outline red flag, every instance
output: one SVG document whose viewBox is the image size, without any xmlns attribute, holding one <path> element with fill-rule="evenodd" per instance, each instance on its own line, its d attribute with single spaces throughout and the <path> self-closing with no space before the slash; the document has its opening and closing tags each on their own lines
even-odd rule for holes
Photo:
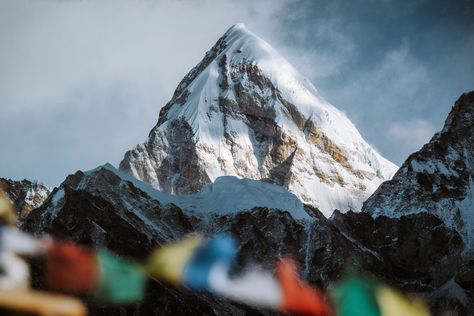
<svg viewBox="0 0 474 316">
<path fill-rule="evenodd" d="M 307 284 L 300 280 L 297 274 L 295 263 L 291 260 L 287 259 L 282 259 L 277 268 L 277 274 L 281 287 L 283 296 L 282 307 L 286 312 L 308 315 L 325 316 L 330 314 L 330 308 L 327 304 L 321 292 L 314 289 Z"/>
<path fill-rule="evenodd" d="M 84 294 L 89 293 L 95 289 L 98 281 L 98 265 L 95 253 L 91 250 L 80 247 L 72 243 L 60 242 L 62 243 L 55 242 L 51 248 L 47 258 L 46 269 L 46 287 L 50 290 L 67 293 L 76 294 Z"/>
</svg>

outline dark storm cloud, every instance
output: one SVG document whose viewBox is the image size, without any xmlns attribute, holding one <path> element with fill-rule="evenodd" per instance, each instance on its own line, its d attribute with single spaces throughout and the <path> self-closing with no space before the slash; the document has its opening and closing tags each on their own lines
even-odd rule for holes
<svg viewBox="0 0 474 316">
<path fill-rule="evenodd" d="M 88 169 L 108 161 L 117 164 L 126 150 L 143 141 L 156 120 L 160 107 L 165 104 L 183 75 L 200 60 L 206 51 L 230 25 L 240 22 L 268 41 L 304 74 L 310 78 L 326 99 L 347 113 L 366 139 L 386 157 L 400 164 L 409 153 L 419 148 L 442 124 L 454 100 L 463 92 L 474 88 L 474 5 L 467 1 L 294 1 L 123 1 L 7 1 L 0 2 L 0 130 L 1 138 L 0 176 L 35 178 L 56 186 L 67 174 L 79 169 Z"/>
</svg>

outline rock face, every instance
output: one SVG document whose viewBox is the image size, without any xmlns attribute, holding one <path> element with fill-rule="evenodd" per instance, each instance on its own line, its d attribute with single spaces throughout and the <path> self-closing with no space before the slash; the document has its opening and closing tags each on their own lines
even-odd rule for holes
<svg viewBox="0 0 474 316">
<path fill-rule="evenodd" d="M 23 224 L 22 228 L 33 233 L 47 232 L 58 238 L 70 239 L 89 246 L 106 247 L 121 255 L 135 258 L 139 260 L 144 259 L 153 247 L 195 231 L 209 234 L 225 231 L 235 236 L 239 244 L 239 254 L 235 268 L 236 273 L 247 263 L 258 263 L 268 269 L 273 269 L 276 261 L 281 255 L 289 255 L 295 259 L 301 268 L 303 276 L 313 284 L 324 288 L 340 277 L 348 266 L 354 266 L 369 272 L 406 291 L 436 295 L 433 305 L 436 311 L 442 311 L 448 305 L 465 312 L 466 307 L 451 295 L 452 291 L 444 289 L 454 286 L 464 294 L 465 288 L 472 289 L 472 268 L 460 260 L 464 245 L 457 232 L 443 226 L 441 221 L 433 215 L 424 213 L 396 218 L 381 216 L 373 219 L 368 213 L 336 212 L 329 220 L 317 209 L 307 205 L 303 207 L 307 217 L 294 218 L 293 211 L 256 207 L 222 213 L 186 209 L 187 202 L 180 208 L 168 198 L 176 202 L 179 197 L 163 194 L 136 180 L 128 178 L 110 166 L 104 166 L 85 173 L 80 171 L 70 176 L 56 189 L 42 206 L 31 213 Z M 174 288 L 160 282 L 150 282 L 145 301 L 137 305 L 119 308 L 90 305 L 92 315 L 168 315 L 172 314 L 241 315 L 271 314 L 269 311 L 256 310 L 205 294 Z M 214 183 L 214 187 L 227 184 Z M 198 199 L 205 198 L 202 192 Z"/>
<path fill-rule="evenodd" d="M 24 219 L 29 213 L 32 210 L 42 205 L 50 193 L 50 189 L 43 185 L 36 182 L 32 182 L 28 180 L 16 181 L 4 178 L 0 178 L 0 188 L 4 190 L 8 198 L 15 207 L 17 211 L 20 220 Z"/>
<path fill-rule="evenodd" d="M 157 125 L 152 129 L 146 142 L 127 152 L 120 165 L 120 169 L 160 190 L 173 194 L 185 194 L 197 192 L 220 176 L 228 175 L 237 177 L 262 180 L 282 186 L 295 194 L 305 203 L 318 207 L 327 217 L 335 210 L 359 210 L 364 200 L 372 194 L 381 182 L 391 178 L 397 167 L 382 157 L 364 141 L 357 130 L 344 114 L 320 97 L 316 89 L 267 43 L 246 29 L 241 23 L 229 29 L 206 54 L 202 61 L 187 74 L 178 86 L 171 100 L 161 109 Z"/>
<path fill-rule="evenodd" d="M 463 95 L 457 100 L 448 117 L 442 130 L 434 135 L 432 139 L 419 151 L 410 155 L 391 181 L 384 182 L 377 190 L 364 204 L 363 210 L 375 216 L 384 215 L 392 217 L 398 217 L 404 215 L 425 212 L 435 215 L 443 221 L 446 226 L 457 230 L 466 244 L 467 255 L 472 255 L 474 248 L 474 91 Z"/>
</svg>

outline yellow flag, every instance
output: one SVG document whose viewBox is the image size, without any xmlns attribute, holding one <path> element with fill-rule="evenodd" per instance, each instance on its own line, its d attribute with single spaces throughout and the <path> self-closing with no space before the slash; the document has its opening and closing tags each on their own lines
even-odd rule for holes
<svg viewBox="0 0 474 316">
<path fill-rule="evenodd" d="M 10 225 L 14 225 L 16 222 L 16 215 L 15 215 L 13 207 L 9 200 L 7 199 L 4 192 L 3 192 L 0 187 L 0 222 L 2 222 L 5 224 Z"/>
<path fill-rule="evenodd" d="M 176 285 L 181 283 L 184 267 L 191 258 L 195 249 L 202 243 L 202 237 L 197 234 L 192 234 L 179 241 L 160 247 L 151 254 L 147 262 L 146 267 L 147 272 L 152 276 L 165 280 Z"/>
<path fill-rule="evenodd" d="M 381 286 L 376 289 L 376 296 L 381 312 L 382 316 L 429 316 L 430 314 L 428 309 L 425 303 L 420 299 L 410 299 L 404 295 L 388 287 L 384 286 Z"/>
</svg>

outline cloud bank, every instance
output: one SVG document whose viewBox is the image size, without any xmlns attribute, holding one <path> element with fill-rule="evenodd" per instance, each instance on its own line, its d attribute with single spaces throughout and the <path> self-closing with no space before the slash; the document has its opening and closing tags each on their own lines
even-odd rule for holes
<svg viewBox="0 0 474 316">
<path fill-rule="evenodd" d="M 47 0 L 43 1 L 9 0 L 0 2 L 0 149 L 0 177 L 39 179 L 49 185 L 58 185 L 68 174 L 80 169 L 89 169 L 105 162 L 118 163 L 126 150 L 143 141 L 157 120 L 159 110 L 170 98 L 178 82 L 203 56 L 228 27 L 237 22 L 244 22 L 248 28 L 268 41 L 304 74 L 309 77 L 327 100 L 346 112 L 365 138 L 391 160 L 399 164 L 411 153 L 428 140 L 432 132 L 440 129 L 453 101 L 463 92 L 474 88 L 474 6 L 468 0 L 449 3 L 442 1 L 411 1 L 401 2 L 358 0 L 352 1 L 211 1 L 75 1 Z"/>
<path fill-rule="evenodd" d="M 39 179 L 49 185 L 58 185 L 68 174 L 80 169 L 89 169 L 105 162 L 118 163 L 127 149 L 145 140 L 149 131 L 157 121 L 159 110 L 170 98 L 174 89 L 182 78 L 203 56 L 228 27 L 240 21 L 247 22 L 250 28 L 270 33 L 275 12 L 281 9 L 284 2 L 275 6 L 271 1 L 258 2 L 208 1 L 36 1 L 17 0 L 0 2 L 0 37 L 2 41 L 0 52 L 0 126 L 1 142 L 0 173 L 2 177 Z"/>
</svg>

